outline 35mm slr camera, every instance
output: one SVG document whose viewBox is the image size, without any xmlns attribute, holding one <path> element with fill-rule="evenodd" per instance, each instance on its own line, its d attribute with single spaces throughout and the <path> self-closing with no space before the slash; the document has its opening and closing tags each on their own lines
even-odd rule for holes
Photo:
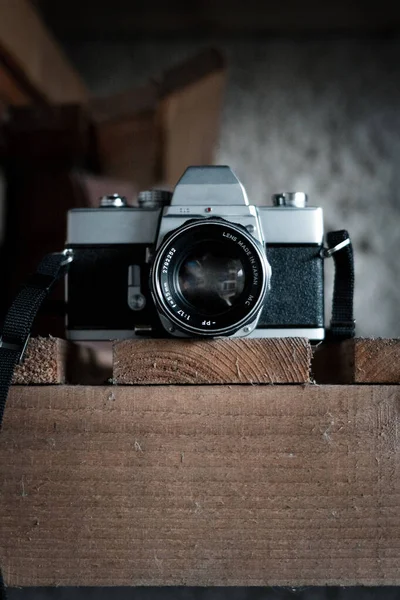
<svg viewBox="0 0 400 600">
<path fill-rule="evenodd" d="M 324 339 L 323 213 L 321 208 L 308 206 L 304 193 L 282 193 L 273 195 L 273 206 L 261 207 L 250 205 L 244 187 L 228 166 L 188 167 L 172 193 L 155 190 L 139 194 L 139 207 L 128 207 L 124 199 L 116 195 L 103 198 L 99 208 L 72 209 L 68 215 L 67 247 L 74 257 L 66 281 L 68 337 L 73 340 L 100 340 L 148 336 L 207 337 L 230 336 L 271 337 L 301 336 L 316 340 Z"/>
</svg>

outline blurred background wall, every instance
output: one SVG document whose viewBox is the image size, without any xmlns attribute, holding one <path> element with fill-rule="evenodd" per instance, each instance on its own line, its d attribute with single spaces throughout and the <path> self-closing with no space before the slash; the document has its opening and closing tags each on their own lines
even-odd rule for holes
<svg viewBox="0 0 400 600">
<path fill-rule="evenodd" d="M 230 41 L 218 38 L 190 41 L 122 41 L 64 39 L 65 48 L 92 91 L 99 95 L 106 95 L 144 82 L 161 70 L 190 56 L 206 44 L 216 45 L 224 51 L 228 60 L 228 83 L 216 161 L 232 166 L 245 184 L 251 201 L 257 204 L 268 203 L 272 193 L 282 190 L 303 190 L 309 193 L 311 203 L 324 207 L 326 229 L 347 228 L 351 233 L 356 251 L 356 312 L 359 334 L 367 336 L 400 336 L 399 301 L 400 261 L 398 257 L 400 218 L 400 87 L 398 83 L 400 58 L 400 41 L 351 37 L 320 39 L 314 37 L 308 40 L 262 39 Z M 332 276 L 331 265 L 327 265 L 327 290 L 330 298 Z"/>
</svg>

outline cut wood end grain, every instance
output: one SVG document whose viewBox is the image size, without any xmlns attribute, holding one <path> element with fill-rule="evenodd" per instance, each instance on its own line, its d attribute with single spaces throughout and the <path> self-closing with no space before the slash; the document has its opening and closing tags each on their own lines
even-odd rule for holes
<svg viewBox="0 0 400 600">
<path fill-rule="evenodd" d="M 57 384 L 65 382 L 66 370 L 65 366 L 68 342 L 57 338 L 48 338 L 39 337 L 30 339 L 26 351 L 23 363 L 15 368 L 12 384 Z"/>
<path fill-rule="evenodd" d="M 400 383 L 400 339 L 385 339 L 381 338 L 373 339 L 365 339 L 361 338 L 353 341 L 353 344 L 349 343 L 345 346 L 350 354 L 353 353 L 354 369 L 354 383 Z"/>
<path fill-rule="evenodd" d="M 81 344 L 69 342 L 58 338 L 48 337 L 37 337 L 29 340 L 23 363 L 16 367 L 12 383 L 16 385 L 37 385 L 62 384 L 67 381 L 73 384 L 102 384 L 111 378 L 112 373 L 111 358 L 111 345 L 106 343 Z"/>
<path fill-rule="evenodd" d="M 113 350 L 113 381 L 118 384 L 241 384 L 308 383 L 309 379 L 312 351 L 308 340 L 301 338 L 283 338 L 279 339 L 240 339 L 196 340 L 127 340 L 115 343 Z"/>
</svg>

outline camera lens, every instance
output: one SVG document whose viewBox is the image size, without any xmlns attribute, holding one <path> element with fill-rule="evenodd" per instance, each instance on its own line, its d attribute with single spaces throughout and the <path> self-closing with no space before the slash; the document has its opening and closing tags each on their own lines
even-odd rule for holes
<svg viewBox="0 0 400 600">
<path fill-rule="evenodd" d="M 227 248 L 221 243 L 216 242 L 206 243 L 201 242 L 183 259 L 178 271 L 178 288 L 186 302 L 200 313 L 208 316 L 217 315 L 232 307 L 240 298 L 245 287 L 245 279 L 244 266 L 240 258 L 227 255 Z"/>
<path fill-rule="evenodd" d="M 265 253 L 265 248 L 243 227 L 222 219 L 212 218 L 189 221 L 168 235 L 156 253 L 151 276 L 151 289 L 157 310 L 179 329 L 187 334 L 203 336 L 231 335 L 247 324 L 253 321 L 262 307 L 269 284 L 270 270 Z"/>
</svg>

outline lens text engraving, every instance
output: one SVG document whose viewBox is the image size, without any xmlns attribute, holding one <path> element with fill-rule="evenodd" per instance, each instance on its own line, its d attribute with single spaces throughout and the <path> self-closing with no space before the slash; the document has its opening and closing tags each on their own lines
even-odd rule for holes
<svg viewBox="0 0 400 600">
<path fill-rule="evenodd" d="M 174 254 L 175 254 L 176 250 L 175 248 L 171 248 L 166 257 L 163 264 L 163 268 L 162 272 L 163 274 L 167 274 L 168 272 L 168 267 Z"/>
</svg>

